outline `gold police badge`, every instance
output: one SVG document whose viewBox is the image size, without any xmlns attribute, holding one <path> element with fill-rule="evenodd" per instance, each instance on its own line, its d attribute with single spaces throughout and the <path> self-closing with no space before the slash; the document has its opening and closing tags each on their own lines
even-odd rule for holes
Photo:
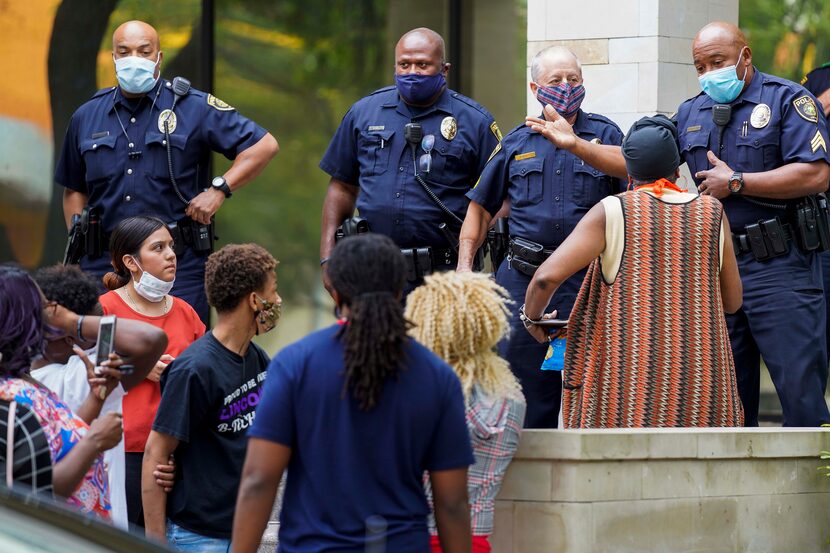
<svg viewBox="0 0 830 553">
<path fill-rule="evenodd" d="M 760 129 L 765 127 L 769 124 L 771 117 L 771 110 L 769 106 L 763 103 L 757 105 L 751 112 L 750 122 L 753 128 Z"/>
<path fill-rule="evenodd" d="M 443 119 L 440 126 L 441 133 L 444 138 L 448 140 L 453 140 L 457 133 L 457 123 L 454 117 L 448 116 Z"/>
<path fill-rule="evenodd" d="M 793 101 L 793 104 L 798 114 L 804 119 L 813 123 L 818 123 L 818 110 L 815 103 L 811 97 L 806 95 L 800 97 Z"/>
<path fill-rule="evenodd" d="M 208 94 L 207 99 L 207 103 L 216 109 L 222 111 L 231 111 L 235 109 L 231 106 L 225 102 L 217 98 L 211 94 Z"/>
<path fill-rule="evenodd" d="M 165 120 L 168 124 L 168 132 L 173 133 L 177 126 L 177 118 L 176 114 L 169 109 L 164 109 L 160 114 L 158 120 L 158 128 L 160 132 L 165 133 Z"/>
</svg>

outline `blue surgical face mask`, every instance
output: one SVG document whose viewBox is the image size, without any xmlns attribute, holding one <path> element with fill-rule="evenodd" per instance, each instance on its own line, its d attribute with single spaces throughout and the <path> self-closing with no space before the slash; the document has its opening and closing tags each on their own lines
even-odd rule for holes
<svg viewBox="0 0 830 553">
<path fill-rule="evenodd" d="M 155 85 L 157 81 L 155 74 L 156 67 L 160 58 L 160 53 L 156 61 L 136 56 L 130 56 L 114 59 L 117 79 L 121 89 L 129 93 L 136 94 L 142 94 L 151 90 Z"/>
<path fill-rule="evenodd" d="M 437 96 L 444 86 L 446 86 L 446 81 L 443 74 L 440 72 L 434 75 L 426 75 L 414 74 L 396 75 L 396 86 L 400 95 L 407 104 L 423 106 Z"/>
<path fill-rule="evenodd" d="M 746 76 L 746 68 L 743 76 L 739 78 L 737 75 L 737 64 L 719 69 L 710 71 L 700 76 L 699 80 L 702 91 L 718 103 L 731 103 L 738 97 L 744 86 L 744 79 Z M 739 62 L 742 58 L 744 48 L 742 48 L 738 58 Z"/>
</svg>

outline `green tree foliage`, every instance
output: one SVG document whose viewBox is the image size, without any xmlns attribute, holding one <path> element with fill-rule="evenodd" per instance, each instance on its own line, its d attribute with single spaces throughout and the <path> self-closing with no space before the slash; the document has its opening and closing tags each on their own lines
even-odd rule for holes
<svg viewBox="0 0 830 553">
<path fill-rule="evenodd" d="M 763 71 L 772 73 L 798 82 L 809 70 L 830 60 L 830 3 L 826 0 L 740 0 L 740 26 L 746 33 L 753 50 L 754 63 Z"/>
<path fill-rule="evenodd" d="M 329 178 L 317 166 L 342 117 L 354 101 L 369 92 L 392 82 L 393 66 L 387 65 L 386 2 L 375 0 L 300 1 L 228 0 L 217 3 L 216 24 L 216 94 L 273 133 L 280 143 L 280 153 L 255 182 L 225 203 L 218 217 L 222 242 L 254 241 L 263 245 L 283 262 L 280 268 L 280 291 L 289 298 L 309 297 L 319 285 L 319 236 L 321 207 Z M 221 156 L 216 156 L 215 172 L 222 172 L 230 163 Z"/>
</svg>

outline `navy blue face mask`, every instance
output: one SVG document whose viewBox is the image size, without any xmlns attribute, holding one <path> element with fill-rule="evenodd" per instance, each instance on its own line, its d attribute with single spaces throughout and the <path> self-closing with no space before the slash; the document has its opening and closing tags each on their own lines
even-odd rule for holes
<svg viewBox="0 0 830 553">
<path fill-rule="evenodd" d="M 425 105 L 436 96 L 447 85 L 443 73 L 440 73 L 433 75 L 410 74 L 400 75 L 396 75 L 396 86 L 400 95 L 407 104 L 416 105 Z"/>
</svg>

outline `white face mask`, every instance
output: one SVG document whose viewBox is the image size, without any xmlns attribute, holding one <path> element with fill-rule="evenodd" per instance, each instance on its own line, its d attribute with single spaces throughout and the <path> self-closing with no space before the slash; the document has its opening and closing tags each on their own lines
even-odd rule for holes
<svg viewBox="0 0 830 553">
<path fill-rule="evenodd" d="M 175 278 L 169 282 L 164 281 L 156 277 L 143 269 L 134 258 L 134 260 L 142 271 L 142 275 L 139 281 L 133 280 L 135 291 L 141 296 L 151 302 L 156 303 L 163 301 L 164 297 L 170 292 L 173 287 L 175 282 Z"/>
</svg>

